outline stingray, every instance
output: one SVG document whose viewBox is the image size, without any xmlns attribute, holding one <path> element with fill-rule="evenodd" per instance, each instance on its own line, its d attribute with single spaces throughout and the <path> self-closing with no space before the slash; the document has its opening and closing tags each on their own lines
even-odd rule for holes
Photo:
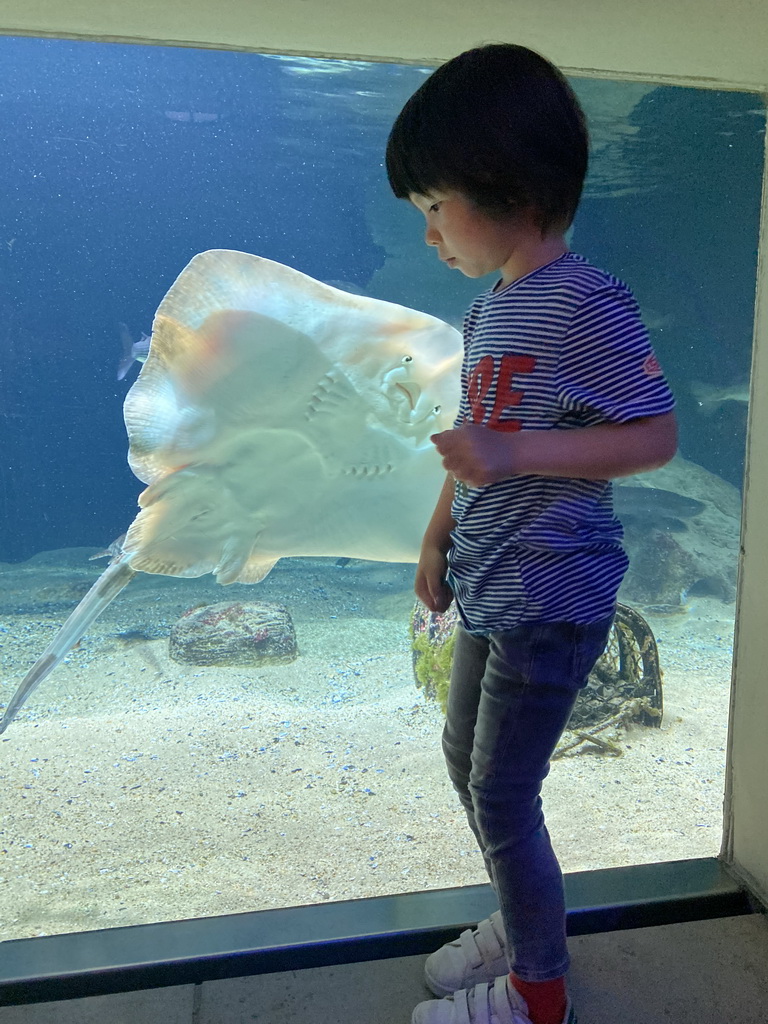
<svg viewBox="0 0 768 1024">
<path fill-rule="evenodd" d="M 617 515 L 625 526 L 636 526 L 647 531 L 652 528 L 656 528 L 673 532 L 682 532 L 687 530 L 686 519 L 694 517 L 702 512 L 706 507 L 704 502 L 675 492 L 653 486 L 641 486 L 629 484 L 617 484 L 614 488 L 614 507 Z"/>
<path fill-rule="evenodd" d="M 397 562 L 417 562 L 421 539 L 445 474 L 429 435 L 451 426 L 458 404 L 462 342 L 459 332 L 435 317 L 399 305 L 343 291 L 265 258 L 231 250 L 211 250 L 195 256 L 168 290 L 154 317 L 148 357 L 123 403 L 131 470 L 147 486 L 139 498 L 140 510 L 123 539 L 112 546 L 113 559 L 18 686 L 0 722 L 2 734 L 32 692 L 58 664 L 97 617 L 138 572 L 195 578 L 211 572 L 220 584 L 260 582 L 282 556 L 327 556 Z"/>
</svg>

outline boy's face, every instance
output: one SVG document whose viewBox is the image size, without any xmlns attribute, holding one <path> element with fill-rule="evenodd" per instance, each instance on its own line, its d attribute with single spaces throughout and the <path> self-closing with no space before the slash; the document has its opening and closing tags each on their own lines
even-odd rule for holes
<svg viewBox="0 0 768 1024">
<path fill-rule="evenodd" d="M 492 219 L 465 195 L 455 190 L 433 190 L 427 195 L 410 195 L 410 200 L 423 214 L 426 220 L 425 243 L 437 248 L 437 254 L 449 267 L 457 269 L 470 278 L 478 278 L 493 272 L 501 272 L 503 284 L 509 283 L 528 271 L 530 258 L 542 245 L 541 232 L 533 217 L 523 212 L 502 222 Z"/>
</svg>

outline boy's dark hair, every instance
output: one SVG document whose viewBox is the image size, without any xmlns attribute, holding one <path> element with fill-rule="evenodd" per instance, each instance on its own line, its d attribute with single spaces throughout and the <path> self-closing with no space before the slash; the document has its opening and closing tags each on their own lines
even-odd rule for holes
<svg viewBox="0 0 768 1024">
<path fill-rule="evenodd" d="M 490 44 L 464 52 L 436 69 L 406 103 L 390 132 L 385 160 L 390 184 L 396 197 L 423 196 L 439 188 L 455 189 L 472 199 L 481 210 L 495 219 L 503 219 L 525 207 L 534 210 L 543 235 L 553 229 L 563 230 L 571 224 L 580 198 L 588 160 L 588 134 L 584 115 L 576 95 L 561 72 L 542 56 L 520 45 Z"/>
</svg>

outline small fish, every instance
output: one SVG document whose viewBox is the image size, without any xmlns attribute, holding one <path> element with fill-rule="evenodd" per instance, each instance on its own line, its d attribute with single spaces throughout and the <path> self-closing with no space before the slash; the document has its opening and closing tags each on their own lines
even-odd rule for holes
<svg viewBox="0 0 768 1024">
<path fill-rule="evenodd" d="M 219 113 L 208 111 L 184 110 L 164 110 L 165 117 L 172 121 L 193 122 L 197 123 L 202 122 L 211 122 L 219 119 Z"/>
<path fill-rule="evenodd" d="M 706 415 L 713 415 L 725 402 L 735 402 L 747 406 L 749 401 L 749 381 L 742 384 L 736 384 L 720 387 L 695 381 L 691 384 L 690 389 L 702 412 Z"/>
<path fill-rule="evenodd" d="M 123 379 L 136 361 L 143 363 L 147 360 L 150 344 L 150 336 L 143 332 L 139 341 L 134 341 L 126 324 L 121 322 L 118 326 L 122 343 L 123 353 L 118 365 L 117 376 L 118 381 Z"/>
<path fill-rule="evenodd" d="M 674 324 L 675 318 L 673 314 L 664 314 L 651 307 L 643 306 L 641 310 L 642 321 L 649 330 L 662 331 Z"/>
<path fill-rule="evenodd" d="M 109 557 L 111 562 L 117 559 L 121 556 L 124 542 L 126 537 L 126 533 L 122 533 L 119 537 L 112 541 L 107 548 L 89 557 L 89 560 L 94 560 L 105 557 Z"/>
<path fill-rule="evenodd" d="M 685 602 L 678 604 L 671 604 L 673 603 L 641 605 L 644 613 L 651 615 L 668 617 L 688 615 L 692 609 Z"/>
</svg>

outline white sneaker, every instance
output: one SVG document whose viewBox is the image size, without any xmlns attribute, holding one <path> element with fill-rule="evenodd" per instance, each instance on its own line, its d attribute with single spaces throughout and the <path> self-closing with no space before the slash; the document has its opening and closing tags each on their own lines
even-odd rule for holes
<svg viewBox="0 0 768 1024">
<path fill-rule="evenodd" d="M 508 981 L 508 976 L 497 978 L 492 984 L 482 983 L 469 990 L 460 990 L 447 998 L 419 1003 L 412 1013 L 412 1024 L 531 1024 L 525 1000 Z M 569 999 L 562 1024 L 577 1024 L 576 1017 Z"/>
<path fill-rule="evenodd" d="M 491 983 L 498 977 L 508 974 L 509 970 L 507 959 L 505 933 L 499 910 L 480 922 L 475 929 L 467 929 L 454 941 L 446 944 L 428 957 L 425 966 L 425 981 L 430 990 L 439 996 L 446 996 L 461 989 L 469 989 L 481 982 Z"/>
</svg>

